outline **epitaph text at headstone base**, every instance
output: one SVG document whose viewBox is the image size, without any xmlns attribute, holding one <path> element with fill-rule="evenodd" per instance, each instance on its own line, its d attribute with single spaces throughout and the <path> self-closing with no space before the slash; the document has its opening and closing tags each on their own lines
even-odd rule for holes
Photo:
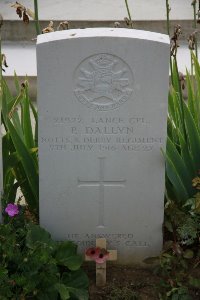
<svg viewBox="0 0 200 300">
<path fill-rule="evenodd" d="M 164 160 L 161 153 L 161 148 L 165 149 L 167 108 L 169 41 L 165 35 L 126 29 L 99 29 L 72 30 L 39 36 L 37 48 L 38 72 L 39 137 L 40 193 L 40 223 L 52 233 L 55 239 L 69 239 L 75 241 L 81 252 L 94 245 L 97 238 L 106 238 L 109 249 L 118 249 L 118 263 L 139 262 L 146 257 L 157 255 L 162 247 L 162 235 L 164 184 Z"/>
</svg>

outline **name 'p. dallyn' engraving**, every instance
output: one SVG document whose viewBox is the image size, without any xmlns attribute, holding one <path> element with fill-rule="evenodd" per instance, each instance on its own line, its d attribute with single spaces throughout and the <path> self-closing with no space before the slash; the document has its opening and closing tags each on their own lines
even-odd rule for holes
<svg viewBox="0 0 200 300">
<path fill-rule="evenodd" d="M 74 92 L 78 100 L 89 108 L 101 111 L 105 111 L 114 109 L 120 106 L 129 99 L 133 91 L 133 75 L 131 70 L 129 66 L 120 58 L 114 55 L 108 54 L 102 53 L 104 54 L 97 54 L 89 57 L 82 61 L 75 71 L 75 81 L 76 83 L 75 87 Z"/>
<path fill-rule="evenodd" d="M 110 116 L 109 114 L 102 116 L 92 116 L 86 120 L 86 119 L 79 115 L 75 115 L 71 116 L 63 114 L 61 117 L 57 116 L 48 119 L 50 126 L 58 126 L 65 128 L 65 135 L 47 136 L 41 136 L 40 139 L 41 144 L 46 145 L 50 151 L 72 151 L 83 152 L 88 151 L 93 152 L 97 151 L 100 152 L 104 151 L 143 152 L 148 152 L 158 148 L 162 147 L 163 141 L 162 137 L 155 135 L 147 135 L 146 131 L 150 129 L 153 124 L 143 116 L 137 116 L 137 115 L 125 117 L 119 116 Z"/>
</svg>

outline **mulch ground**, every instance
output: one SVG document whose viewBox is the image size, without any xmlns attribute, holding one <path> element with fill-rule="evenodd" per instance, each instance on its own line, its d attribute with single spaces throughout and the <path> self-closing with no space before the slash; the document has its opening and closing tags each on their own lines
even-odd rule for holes
<svg viewBox="0 0 200 300">
<path fill-rule="evenodd" d="M 161 288 L 160 282 L 161 278 L 160 276 L 155 274 L 152 269 L 146 269 L 128 266 L 124 266 L 112 265 L 109 264 L 107 271 L 107 284 L 103 287 L 96 287 L 95 282 L 95 266 L 85 266 L 84 268 L 89 277 L 90 282 L 89 293 L 90 297 L 88 298 L 91 300 L 159 300 L 159 292 Z M 192 299 L 196 300 L 200 300 L 200 290 L 191 290 L 191 295 Z M 196 272 L 198 272 L 200 277 L 200 269 Z"/>
</svg>

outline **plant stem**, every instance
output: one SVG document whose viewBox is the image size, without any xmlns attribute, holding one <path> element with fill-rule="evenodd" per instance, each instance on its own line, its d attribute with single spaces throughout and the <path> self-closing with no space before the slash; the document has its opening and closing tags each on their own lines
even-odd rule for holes
<svg viewBox="0 0 200 300">
<path fill-rule="evenodd" d="M 194 65 L 192 55 L 192 50 L 190 50 L 191 62 L 191 75 L 193 79 L 194 72 L 193 71 Z"/>
<path fill-rule="evenodd" d="M 167 23 L 167 32 L 170 37 L 170 24 L 169 15 L 170 11 L 169 0 L 166 0 L 166 7 Z M 172 59 L 170 55 L 170 69 L 171 77 L 172 85 L 173 85 L 172 70 L 173 69 L 172 66 Z"/>
<path fill-rule="evenodd" d="M 125 0 L 126 7 L 128 15 L 129 20 L 131 25 L 131 28 L 133 28 L 133 24 L 132 19 L 129 8 L 128 1 L 129 0 Z"/>
<path fill-rule="evenodd" d="M 197 4 L 195 0 L 192 5 L 193 7 L 194 22 L 194 25 L 193 26 L 196 31 L 197 28 L 197 21 L 196 14 L 197 16 L 196 4 Z M 198 59 L 198 52 L 197 37 L 197 33 L 195 36 L 195 54 Z"/>
<path fill-rule="evenodd" d="M 169 0 L 166 0 L 166 8 L 167 22 L 167 32 L 170 37 L 170 28 L 169 13 L 170 13 Z"/>
<path fill-rule="evenodd" d="M 2 40 L 1 35 L 1 26 L 0 28 L 0 109 L 1 107 L 1 102 L 2 104 L 1 100 L 3 99 L 1 99 L 2 93 L 2 58 L 1 43 Z"/>
<path fill-rule="evenodd" d="M 3 24 L 3 19 L 0 13 L 0 127 L 1 125 L 1 111 L 2 105 L 3 95 L 2 78 L 3 80 L 2 73 L 2 59 L 1 42 L 2 41 L 1 34 L 1 28 Z M 1 189 L 3 186 L 3 178 L 2 157 L 0 157 L 0 173 L 1 171 L 0 177 L 0 223 L 2 223 L 2 193 L 3 191 Z M 0 153 L 2 153 L 2 145 L 1 132 L 0 134 L 0 144 L 1 150 L 0 148 Z"/>
<path fill-rule="evenodd" d="M 185 120 L 183 102 L 183 97 L 182 93 L 181 84 L 179 78 L 179 74 L 177 60 L 177 52 L 174 57 L 175 67 L 177 75 L 178 81 L 178 91 L 180 104 L 182 116 L 183 132 L 186 143 L 187 141 L 187 136 L 185 124 Z"/>
<path fill-rule="evenodd" d="M 34 6 L 35 20 L 35 26 L 37 35 L 39 35 L 41 33 L 40 28 L 39 20 L 38 15 L 38 1 L 36 0 L 34 0 Z"/>
</svg>

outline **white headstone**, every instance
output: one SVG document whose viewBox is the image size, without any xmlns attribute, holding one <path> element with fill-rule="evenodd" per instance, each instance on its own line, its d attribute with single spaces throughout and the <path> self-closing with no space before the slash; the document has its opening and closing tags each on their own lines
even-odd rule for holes
<svg viewBox="0 0 200 300">
<path fill-rule="evenodd" d="M 68 239 L 76 242 L 82 251 L 94 245 L 96 238 L 105 237 L 109 249 L 117 249 L 119 263 L 128 263 L 139 262 L 146 257 L 158 255 L 162 247 L 162 234 L 164 191 L 164 159 L 161 152 L 161 148 L 165 149 L 169 68 L 169 38 L 163 34 L 126 29 L 99 28 L 63 31 L 39 36 L 37 44 L 38 83 L 39 131 L 40 206 L 40 224 L 50 231 L 55 239 L 60 240 Z"/>
</svg>

